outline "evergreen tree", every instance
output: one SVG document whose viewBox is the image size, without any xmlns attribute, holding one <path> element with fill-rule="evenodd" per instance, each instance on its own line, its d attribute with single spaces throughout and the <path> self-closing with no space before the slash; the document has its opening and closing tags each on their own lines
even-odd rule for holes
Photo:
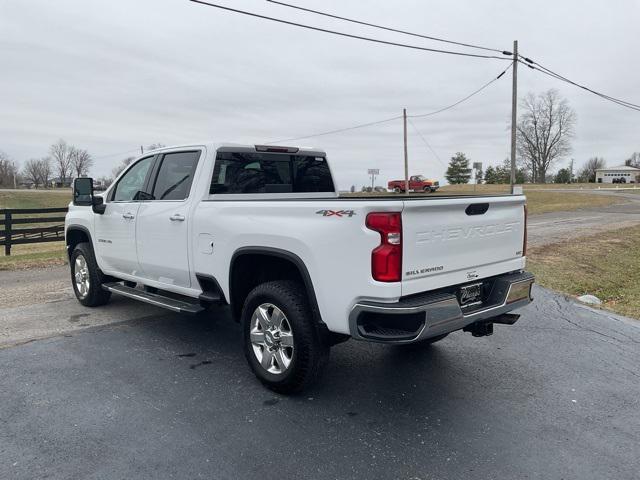
<svg viewBox="0 0 640 480">
<path fill-rule="evenodd" d="M 505 159 L 501 165 L 495 167 L 491 166 L 487 167 L 485 174 L 485 183 L 490 184 L 509 184 L 510 182 L 511 168 L 509 159 Z M 526 176 L 524 170 L 520 168 L 516 168 L 515 183 L 518 184 L 523 184 L 526 180 Z"/>
<path fill-rule="evenodd" d="M 455 156 L 451 158 L 450 163 L 445 175 L 447 181 L 451 184 L 468 184 L 471 177 L 471 169 L 469 166 L 469 160 L 464 153 L 458 152 Z"/>
<path fill-rule="evenodd" d="M 556 183 L 560 183 L 565 184 L 570 183 L 571 178 L 571 174 L 569 169 L 567 168 L 561 168 L 557 173 L 554 178 L 554 182 Z"/>
<path fill-rule="evenodd" d="M 495 169 L 493 166 L 489 166 L 486 170 L 484 175 L 484 179 L 486 184 L 494 184 L 498 183 L 498 177 Z"/>
</svg>

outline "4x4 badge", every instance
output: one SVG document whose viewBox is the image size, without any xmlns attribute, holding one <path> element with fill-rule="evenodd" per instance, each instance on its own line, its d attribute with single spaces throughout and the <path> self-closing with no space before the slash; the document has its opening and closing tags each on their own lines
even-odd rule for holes
<svg viewBox="0 0 640 480">
<path fill-rule="evenodd" d="M 341 217 L 346 216 L 351 217 L 357 214 L 352 210 L 340 210 L 336 211 L 332 210 L 320 210 L 314 213 L 321 215 L 325 217 L 334 216 Z"/>
</svg>

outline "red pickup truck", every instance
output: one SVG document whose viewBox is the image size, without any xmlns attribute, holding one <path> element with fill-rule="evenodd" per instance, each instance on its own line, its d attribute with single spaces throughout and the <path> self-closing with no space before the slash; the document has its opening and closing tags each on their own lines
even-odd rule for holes
<svg viewBox="0 0 640 480">
<path fill-rule="evenodd" d="M 439 182 L 434 180 L 428 179 L 421 175 L 416 175 L 409 178 L 409 190 L 416 192 L 435 192 L 439 187 Z M 405 192 L 405 180 L 393 180 L 388 182 L 388 189 L 397 193 Z"/>
</svg>

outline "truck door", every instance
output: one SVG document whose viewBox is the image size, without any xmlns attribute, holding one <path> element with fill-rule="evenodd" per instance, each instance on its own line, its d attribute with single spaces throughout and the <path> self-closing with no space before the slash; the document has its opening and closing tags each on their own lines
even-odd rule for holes
<svg viewBox="0 0 640 480">
<path fill-rule="evenodd" d="M 136 275 L 139 269 L 138 264 L 135 233 L 138 209 L 142 200 L 145 196 L 145 189 L 155 156 L 151 156 L 139 160 L 129 168 L 125 174 L 120 178 L 106 200 L 106 208 L 104 214 L 95 216 L 94 230 L 95 234 L 94 244 L 103 270 L 132 275 Z"/>
<path fill-rule="evenodd" d="M 136 226 L 137 250 L 142 277 L 173 286 L 190 287 L 189 254 L 189 198 L 197 164 L 202 152 L 201 150 L 167 152 L 160 156 L 151 193 L 151 200 L 141 203 Z"/>
</svg>

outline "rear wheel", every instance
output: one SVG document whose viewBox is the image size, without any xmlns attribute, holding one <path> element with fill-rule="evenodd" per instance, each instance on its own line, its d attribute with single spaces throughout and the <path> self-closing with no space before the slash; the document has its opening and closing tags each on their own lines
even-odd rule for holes
<svg viewBox="0 0 640 480">
<path fill-rule="evenodd" d="M 70 258 L 70 265 L 73 289 L 77 299 L 82 304 L 89 307 L 99 306 L 107 303 L 111 295 L 111 293 L 102 289 L 102 284 L 104 280 L 104 276 L 98 267 L 91 245 L 88 243 L 79 243 L 74 249 Z"/>
<path fill-rule="evenodd" d="M 401 191 L 400 187 L 394 187 L 393 191 L 395 192 L 393 193 L 401 193 Z"/>
<path fill-rule="evenodd" d="M 320 376 L 328 359 L 329 347 L 313 320 L 305 291 L 296 281 L 272 281 L 257 286 L 248 295 L 242 311 L 242 322 L 245 356 L 254 373 L 265 386 L 280 393 L 291 393 L 300 391 L 314 383 Z"/>
</svg>

